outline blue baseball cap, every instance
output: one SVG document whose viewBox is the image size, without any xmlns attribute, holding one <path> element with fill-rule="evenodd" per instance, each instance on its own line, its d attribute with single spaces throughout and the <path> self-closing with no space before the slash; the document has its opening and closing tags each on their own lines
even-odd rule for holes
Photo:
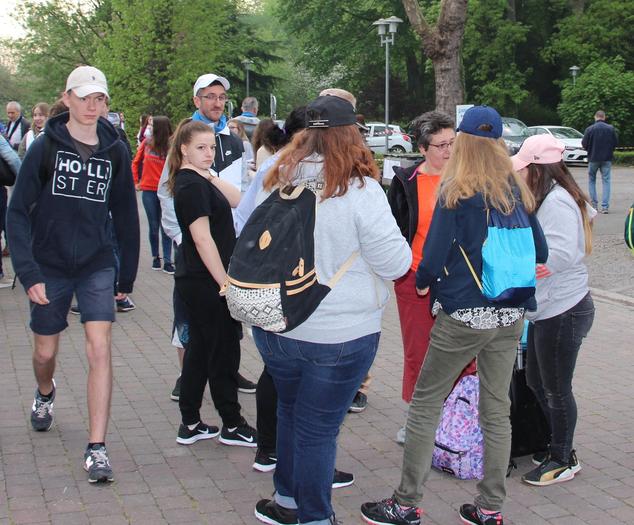
<svg viewBox="0 0 634 525">
<path fill-rule="evenodd" d="M 477 136 L 495 139 L 501 138 L 503 126 L 501 118 L 499 114 L 493 107 L 484 106 L 475 106 L 467 110 L 464 115 L 462 120 L 459 125 L 458 131 Z"/>
</svg>

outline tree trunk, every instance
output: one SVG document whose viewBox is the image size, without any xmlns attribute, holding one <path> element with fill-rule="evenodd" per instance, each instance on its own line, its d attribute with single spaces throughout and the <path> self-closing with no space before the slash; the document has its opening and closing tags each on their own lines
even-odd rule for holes
<svg viewBox="0 0 634 525">
<path fill-rule="evenodd" d="M 432 61 L 435 74 L 436 102 L 436 108 L 450 115 L 455 115 L 455 107 L 463 102 L 464 94 L 462 82 L 460 54 L 467 16 L 467 0 L 441 0 L 440 14 L 435 26 L 430 26 L 423 15 L 418 0 L 401 0 L 411 25 L 421 39 L 423 52 Z"/>
<path fill-rule="evenodd" d="M 463 103 L 463 85 L 461 75 L 461 63 L 459 53 L 438 58 L 433 60 L 433 64 L 435 76 L 436 109 L 443 112 L 452 117 L 456 114 L 456 105 Z"/>
</svg>

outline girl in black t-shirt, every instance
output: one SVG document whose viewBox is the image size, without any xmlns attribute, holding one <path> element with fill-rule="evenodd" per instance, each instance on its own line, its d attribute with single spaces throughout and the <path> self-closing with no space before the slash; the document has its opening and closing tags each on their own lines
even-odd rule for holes
<svg viewBox="0 0 634 525">
<path fill-rule="evenodd" d="M 231 209 L 240 201 L 240 191 L 231 184 L 213 175 L 209 168 L 213 162 L 216 148 L 214 130 L 201 122 L 185 119 L 177 128 L 170 150 L 168 160 L 170 172 L 168 186 L 173 196 L 175 212 L 183 237 L 176 258 L 175 285 L 186 307 L 189 324 L 189 341 L 183 364 L 179 405 L 182 419 L 177 438 L 178 443 L 188 445 L 202 439 L 210 439 L 220 434 L 220 442 L 229 445 L 257 447 L 256 432 L 242 417 L 237 394 L 237 374 L 240 356 L 239 338 L 225 300 L 218 294 L 226 278 L 226 271 L 235 242 L 235 234 Z M 200 419 L 200 409 L 205 386 L 208 381 L 211 397 L 223 423 L 222 432 L 215 426 L 207 425 Z"/>
</svg>

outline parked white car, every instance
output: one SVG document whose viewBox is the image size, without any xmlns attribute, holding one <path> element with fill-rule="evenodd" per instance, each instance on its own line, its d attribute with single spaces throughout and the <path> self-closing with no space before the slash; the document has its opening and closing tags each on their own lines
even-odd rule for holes
<svg viewBox="0 0 634 525">
<path fill-rule="evenodd" d="M 561 141 L 565 146 L 563 161 L 567 163 L 581 163 L 588 164 L 587 152 L 581 145 L 583 134 L 574 128 L 561 126 L 532 126 L 528 128 L 530 135 L 543 134 L 549 134 Z"/>
<path fill-rule="evenodd" d="M 411 137 L 404 132 L 398 125 L 390 125 L 388 133 L 389 135 L 389 153 L 411 153 L 413 149 Z M 368 130 L 364 135 L 366 141 L 372 152 L 385 154 L 385 123 L 365 123 Z"/>
</svg>

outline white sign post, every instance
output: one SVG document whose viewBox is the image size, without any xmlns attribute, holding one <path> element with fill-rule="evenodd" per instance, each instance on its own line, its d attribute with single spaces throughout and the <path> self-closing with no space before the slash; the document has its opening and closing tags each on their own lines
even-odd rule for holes
<svg viewBox="0 0 634 525">
<path fill-rule="evenodd" d="M 461 122 L 465 112 L 469 109 L 475 106 L 472 104 L 466 104 L 462 105 L 457 105 L 456 108 L 456 129 L 458 128 Z"/>
</svg>

